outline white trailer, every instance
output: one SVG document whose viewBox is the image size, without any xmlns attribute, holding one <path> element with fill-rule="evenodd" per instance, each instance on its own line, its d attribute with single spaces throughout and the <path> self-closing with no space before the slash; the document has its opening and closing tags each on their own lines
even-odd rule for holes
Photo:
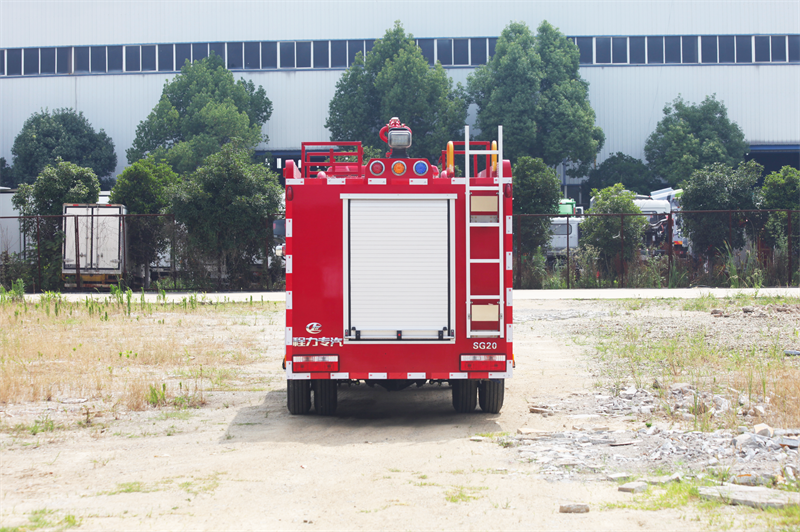
<svg viewBox="0 0 800 532">
<path fill-rule="evenodd" d="M 62 248 L 62 276 L 65 282 L 65 287 L 88 286 L 107 286 L 118 281 L 120 276 L 124 273 L 126 256 L 124 216 L 127 212 L 125 205 L 111 204 L 63 204 L 63 227 L 65 238 Z M 78 278 L 80 274 L 80 284 Z"/>
</svg>

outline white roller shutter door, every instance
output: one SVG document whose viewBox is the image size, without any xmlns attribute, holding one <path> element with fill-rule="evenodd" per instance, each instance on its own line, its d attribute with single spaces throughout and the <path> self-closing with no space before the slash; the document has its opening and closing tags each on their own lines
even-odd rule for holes
<svg viewBox="0 0 800 532">
<path fill-rule="evenodd" d="M 396 339 L 399 330 L 403 340 L 420 339 L 437 339 L 440 331 L 451 328 L 450 289 L 452 282 L 450 254 L 449 202 L 445 199 L 349 199 L 349 210 L 349 254 L 347 260 L 349 264 L 348 292 L 349 298 L 348 326 L 357 329 L 361 339 Z"/>
</svg>

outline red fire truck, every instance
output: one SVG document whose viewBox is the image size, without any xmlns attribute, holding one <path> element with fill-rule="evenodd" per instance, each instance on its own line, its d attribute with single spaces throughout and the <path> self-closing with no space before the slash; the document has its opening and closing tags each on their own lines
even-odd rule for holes
<svg viewBox="0 0 800 532">
<path fill-rule="evenodd" d="M 458 412 L 472 412 L 478 403 L 483 411 L 497 414 L 503 405 L 505 379 L 511 378 L 514 364 L 512 348 L 512 191 L 510 162 L 502 159 L 502 127 L 495 143 L 469 141 L 469 127 L 462 142 L 450 142 L 442 155 L 443 171 L 424 159 L 411 157 L 412 130 L 394 117 L 379 133 L 390 149 L 385 157 L 362 164 L 363 152 L 360 142 L 303 142 L 299 166 L 288 160 L 284 170 L 286 189 L 286 346 L 287 404 L 291 414 L 307 414 L 313 405 L 317 414 L 330 415 L 336 413 L 338 385 L 360 381 L 398 391 L 412 384 L 450 383 L 453 405 Z M 454 156 L 464 155 L 465 177 L 454 177 Z M 480 165 L 483 169 L 470 175 Z"/>
</svg>

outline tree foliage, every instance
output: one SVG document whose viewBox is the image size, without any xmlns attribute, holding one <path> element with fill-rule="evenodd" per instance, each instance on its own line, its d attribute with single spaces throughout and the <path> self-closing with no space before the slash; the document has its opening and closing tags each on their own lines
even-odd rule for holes
<svg viewBox="0 0 800 532">
<path fill-rule="evenodd" d="M 264 247 L 271 230 L 267 221 L 269 216 L 280 211 L 281 191 L 277 175 L 269 171 L 264 165 L 252 163 L 252 150 L 234 141 L 223 146 L 219 152 L 208 157 L 204 164 L 175 187 L 172 199 L 172 208 L 176 221 L 184 225 L 188 234 L 189 242 L 195 256 L 204 255 L 202 262 L 211 261 L 221 276 L 226 273 L 230 282 L 237 286 L 246 286 L 249 267 L 258 258 L 266 260 Z"/>
<path fill-rule="evenodd" d="M 631 261 L 637 254 L 643 238 L 646 222 L 646 218 L 642 216 L 626 216 L 622 218 L 618 216 L 588 217 L 581 225 L 581 246 L 591 245 L 599 251 L 601 260 L 610 270 L 612 260 L 618 261 L 621 253 L 624 261 Z M 635 193 L 624 189 L 622 184 L 618 183 L 600 190 L 595 189 L 591 191 L 595 202 L 588 212 L 592 214 L 640 214 L 641 210 L 634 204 Z M 624 241 L 621 240 L 621 228 Z"/>
<path fill-rule="evenodd" d="M 12 145 L 12 171 L 10 177 L 7 172 L 3 182 L 12 187 L 22 183 L 33 183 L 46 166 L 55 164 L 58 158 L 73 163 L 78 166 L 91 168 L 96 175 L 102 178 L 110 177 L 116 167 L 117 159 L 113 142 L 103 130 L 96 132 L 83 114 L 67 108 L 50 111 L 44 110 L 29 117 Z"/>
<path fill-rule="evenodd" d="M 387 31 L 382 39 L 375 41 L 373 48 L 365 57 L 359 55 L 336 84 L 336 91 L 329 105 L 329 115 L 324 126 L 330 131 L 331 141 L 343 141 L 360 140 L 364 145 L 385 150 L 387 146 L 379 139 L 378 132 L 395 115 L 413 130 L 413 143 L 410 153 L 436 162 L 447 141 L 462 136 L 468 105 L 465 93 L 460 84 L 455 86 L 440 64 L 431 68 L 410 34 L 406 34 L 399 20 L 393 28 Z"/>
<path fill-rule="evenodd" d="M 789 166 L 785 166 L 778 172 L 773 172 L 765 177 L 760 196 L 761 202 L 760 207 L 764 209 L 783 209 L 800 210 L 800 170 Z M 774 246 L 782 242 L 788 235 L 788 214 L 784 212 L 774 212 L 768 214 L 763 235 L 768 245 Z M 800 231 L 800 213 L 795 212 L 791 215 L 793 223 L 792 232 L 793 241 L 798 242 L 797 236 Z"/>
<path fill-rule="evenodd" d="M 713 95 L 706 97 L 702 103 L 696 105 L 685 102 L 679 95 L 671 104 L 666 105 L 663 110 L 664 116 L 646 142 L 645 147 L 646 160 L 654 176 L 661 179 L 674 186 L 687 179 L 694 171 L 705 167 L 713 163 L 720 163 L 733 167 L 742 161 L 749 148 L 741 128 L 729 119 L 725 105 Z"/>
<path fill-rule="evenodd" d="M 764 168 L 755 161 L 741 162 L 736 169 L 722 163 L 714 163 L 702 169 L 694 171 L 684 186 L 681 202 L 683 211 L 707 210 L 754 209 L 754 188 Z M 684 229 L 688 235 L 695 253 L 708 257 L 725 252 L 726 242 L 731 249 L 741 248 L 744 244 L 745 224 L 748 214 L 742 213 L 709 213 L 683 213 Z"/>
<path fill-rule="evenodd" d="M 609 157 L 597 168 L 589 171 L 589 177 L 583 184 L 584 195 L 589 196 L 593 189 L 602 189 L 620 182 L 625 189 L 641 194 L 648 194 L 658 186 L 652 178 L 649 169 L 642 161 L 618 151 Z"/>
<path fill-rule="evenodd" d="M 522 156 L 540 157 L 547 165 L 555 166 L 564 161 L 569 162 L 569 175 L 580 176 L 585 175 L 604 142 L 605 137 L 601 129 L 595 125 L 595 114 L 588 100 L 588 83 L 579 76 L 579 52 L 576 46 L 548 22 L 543 21 L 535 37 L 524 23 L 514 22 L 504 29 L 497 42 L 495 54 L 487 64 L 480 67 L 468 77 L 468 93 L 478 107 L 476 126 L 481 130 L 480 138 L 487 140 L 497 139 L 497 126 L 502 125 L 504 129 L 504 155 L 513 161 Z"/>
<path fill-rule="evenodd" d="M 263 88 L 243 79 L 236 82 L 232 73 L 225 68 L 223 60 L 212 53 L 209 57 L 183 66 L 180 73 L 165 84 L 160 100 L 148 117 L 137 126 L 136 137 L 131 148 L 127 150 L 127 157 L 130 164 L 150 154 L 159 160 L 164 159 L 179 173 L 187 173 L 196 169 L 206 157 L 219 151 L 223 145 L 237 137 L 245 147 L 254 147 L 263 140 L 268 140 L 261 132 L 261 128 L 272 114 L 272 104 Z"/>
<path fill-rule="evenodd" d="M 515 187 L 514 200 L 514 209 L 516 214 L 557 214 L 559 201 L 561 196 L 560 182 L 554 169 L 546 165 L 540 158 L 520 157 L 514 166 L 513 171 Z M 517 249 L 524 253 L 529 253 L 540 247 L 546 247 L 549 242 L 550 234 L 550 217 L 524 217 L 518 219 L 514 234 L 517 241 Z"/>
</svg>

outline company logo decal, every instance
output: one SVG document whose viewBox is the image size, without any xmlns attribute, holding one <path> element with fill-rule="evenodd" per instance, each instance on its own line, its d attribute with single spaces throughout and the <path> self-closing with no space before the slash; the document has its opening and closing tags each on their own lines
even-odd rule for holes
<svg viewBox="0 0 800 532">
<path fill-rule="evenodd" d="M 310 334 L 318 334 L 321 330 L 321 324 L 314 322 L 310 323 L 306 326 L 306 331 Z"/>
</svg>

